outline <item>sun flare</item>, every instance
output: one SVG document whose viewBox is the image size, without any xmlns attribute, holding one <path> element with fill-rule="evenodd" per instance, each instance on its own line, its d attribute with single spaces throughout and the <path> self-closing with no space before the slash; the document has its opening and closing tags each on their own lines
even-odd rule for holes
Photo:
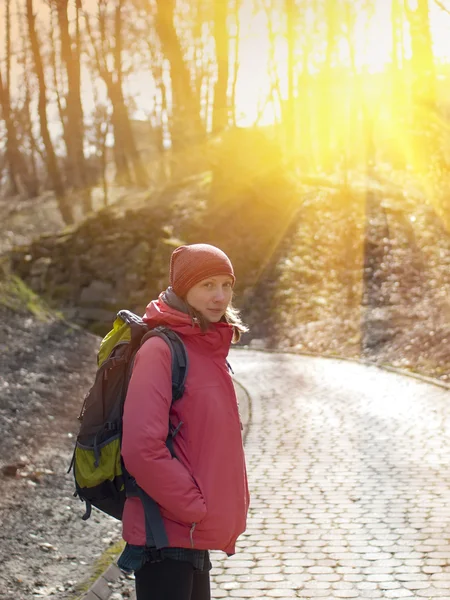
<svg viewBox="0 0 450 600">
<path fill-rule="evenodd" d="M 347 169 L 375 162 L 421 171 L 427 170 L 437 139 L 446 155 L 450 154 L 450 136 L 445 114 L 445 104 L 450 94 L 450 14 L 437 3 L 424 0 L 349 0 L 312 3 L 289 0 L 243 0 L 239 3 L 229 1 L 228 7 L 235 10 L 228 23 L 228 98 L 224 101 L 229 125 L 270 127 L 289 140 L 289 153 L 313 172 Z M 81 55 L 81 86 L 83 109 L 87 121 L 91 121 L 99 105 L 112 112 L 107 81 L 95 74 L 95 35 L 91 38 L 86 24 L 96 25 L 101 11 L 107 13 L 109 33 L 114 38 L 114 12 L 116 6 L 128 6 L 128 10 L 140 10 L 141 20 L 136 30 L 131 29 L 136 39 L 123 52 L 122 85 L 130 117 L 157 124 L 163 134 L 162 147 L 171 148 L 169 122 L 176 108 L 173 95 L 171 62 L 163 56 L 155 70 L 151 56 L 141 57 L 145 53 L 146 37 L 155 25 L 155 7 L 160 1 L 107 2 L 103 0 L 84 0 L 80 22 L 84 28 Z M 193 24 L 198 3 L 191 0 L 177 0 L 174 21 L 186 70 L 191 73 L 192 94 L 198 96 L 198 112 L 206 131 L 211 131 L 217 77 L 213 11 L 207 12 L 202 35 L 197 39 L 186 33 Z M 61 145 L 64 102 L 68 93 L 66 77 L 61 72 L 64 60 L 51 65 L 52 47 L 59 52 L 56 4 L 43 0 L 32 0 L 45 51 L 48 92 L 47 113 L 52 135 Z M 27 47 L 16 40 L 25 39 L 27 25 L 18 12 L 11 15 L 11 37 L 13 43 L 8 80 L 16 105 L 24 102 L 22 82 L 27 71 L 21 58 Z M 105 64 L 111 69 L 114 64 L 113 44 L 104 44 Z M 75 2 L 68 2 L 68 19 L 74 36 Z M 0 3 L 0 23 L 5 23 L 5 5 Z M 5 68 L 5 46 L 0 49 L 0 64 Z M 37 112 L 37 95 L 30 102 L 31 111 Z M 115 143 L 110 132 L 107 143 Z M 290 17 L 287 8 L 294 7 Z M 144 6 L 154 8 L 146 13 Z"/>
<path fill-rule="evenodd" d="M 255 12 L 253 1 L 244 0 L 241 12 L 240 74 L 237 100 L 242 125 L 273 123 L 280 115 L 280 107 L 266 101 L 271 89 L 270 56 L 271 50 L 270 27 L 275 28 L 276 39 L 273 51 L 276 58 L 276 65 L 282 96 L 287 97 L 287 42 L 285 32 L 285 24 L 277 11 L 268 12 L 263 10 Z M 388 72 L 392 62 L 391 2 L 384 0 L 376 0 L 370 9 L 356 9 L 352 30 L 347 37 L 339 42 L 334 66 L 342 71 L 383 75 L 389 76 Z M 444 15 L 438 6 L 430 5 L 430 17 L 433 34 L 434 50 L 437 62 L 450 62 L 450 15 Z M 308 28 L 314 29 L 311 10 L 305 13 L 303 22 L 298 21 L 295 42 L 300 55 L 305 52 L 305 48 L 310 42 Z M 318 70 L 317 63 L 321 53 L 321 48 L 314 48 L 314 42 L 308 50 L 310 58 L 307 62 L 307 69 L 311 74 Z M 405 59 L 411 58 L 410 38 L 408 27 L 403 29 Z M 359 2 L 355 2 L 353 6 L 358 7 Z M 301 94 L 300 88 L 296 93 Z"/>
</svg>

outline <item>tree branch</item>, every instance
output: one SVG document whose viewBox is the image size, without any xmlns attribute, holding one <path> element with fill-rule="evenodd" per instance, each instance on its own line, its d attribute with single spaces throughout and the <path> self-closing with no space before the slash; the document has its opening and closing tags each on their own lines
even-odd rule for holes
<svg viewBox="0 0 450 600">
<path fill-rule="evenodd" d="M 443 11 L 447 13 L 448 14 L 450 14 L 450 8 L 448 8 L 439 0 L 434 0 L 436 5 Z"/>
</svg>

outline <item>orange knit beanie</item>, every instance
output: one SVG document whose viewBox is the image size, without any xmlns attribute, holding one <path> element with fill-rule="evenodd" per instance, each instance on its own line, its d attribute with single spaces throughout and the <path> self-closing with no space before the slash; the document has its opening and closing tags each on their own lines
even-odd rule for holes
<svg viewBox="0 0 450 600">
<path fill-rule="evenodd" d="M 184 297 L 192 286 L 204 279 L 217 275 L 229 275 L 232 279 L 234 285 L 235 279 L 232 263 L 229 258 L 223 251 L 216 247 L 208 244 L 194 244 L 177 247 L 172 253 L 170 263 L 170 273 L 169 280 L 174 292 L 180 297 Z"/>
</svg>

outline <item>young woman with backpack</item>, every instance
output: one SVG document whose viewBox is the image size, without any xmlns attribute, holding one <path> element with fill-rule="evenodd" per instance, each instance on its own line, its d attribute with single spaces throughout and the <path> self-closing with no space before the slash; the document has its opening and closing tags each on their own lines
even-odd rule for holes
<svg viewBox="0 0 450 600">
<path fill-rule="evenodd" d="M 122 455 L 125 467 L 136 483 L 158 504 L 169 545 L 158 550 L 149 540 L 145 522 L 149 517 L 139 497 L 127 497 L 123 517 L 123 536 L 127 543 L 118 563 L 121 569 L 135 572 L 137 600 L 210 600 L 210 567 L 209 550 L 220 550 L 230 555 L 234 554 L 236 539 L 245 531 L 249 496 L 238 406 L 227 360 L 230 344 L 237 341 L 246 329 L 231 302 L 235 280 L 232 264 L 224 252 L 208 243 L 179 246 L 172 254 L 170 264 L 170 287 L 147 306 L 145 320 L 150 327 L 165 326 L 177 333 L 184 343 L 188 358 L 188 369 L 184 395 L 172 403 L 171 353 L 169 346 L 161 338 L 153 337 L 146 341 L 137 353 L 124 407 L 123 422 Z M 166 443 L 170 422 L 177 433 L 173 439 L 173 457 Z"/>
</svg>

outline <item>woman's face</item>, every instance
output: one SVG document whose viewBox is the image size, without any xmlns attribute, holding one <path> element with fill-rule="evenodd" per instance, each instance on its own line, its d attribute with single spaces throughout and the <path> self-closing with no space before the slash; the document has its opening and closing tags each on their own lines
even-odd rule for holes
<svg viewBox="0 0 450 600">
<path fill-rule="evenodd" d="M 215 323 L 220 321 L 226 310 L 232 298 L 233 285 L 233 281 L 231 277 L 227 275 L 217 275 L 203 280 L 194 285 L 188 292 L 186 296 L 186 301 L 209 321 Z"/>
</svg>

